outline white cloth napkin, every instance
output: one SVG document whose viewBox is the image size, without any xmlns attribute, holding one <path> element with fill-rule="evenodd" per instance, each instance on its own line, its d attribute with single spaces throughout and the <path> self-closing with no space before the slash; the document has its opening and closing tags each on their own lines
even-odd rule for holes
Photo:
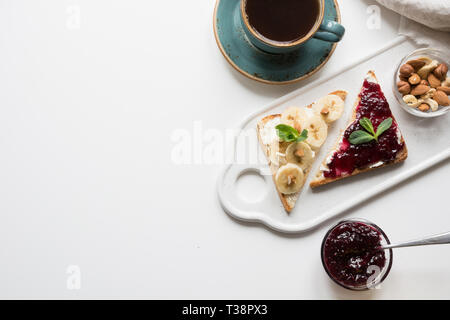
<svg viewBox="0 0 450 320">
<path fill-rule="evenodd" d="M 450 51 L 450 0 L 376 0 L 382 5 L 402 15 L 400 24 L 399 33 L 410 38 L 419 45 L 427 46 L 439 49 L 443 51 Z"/>
</svg>

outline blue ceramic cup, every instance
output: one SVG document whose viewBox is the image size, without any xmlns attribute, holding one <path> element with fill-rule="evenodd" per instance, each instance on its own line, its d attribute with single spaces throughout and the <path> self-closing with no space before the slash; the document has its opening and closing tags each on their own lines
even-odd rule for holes
<svg viewBox="0 0 450 320">
<path fill-rule="evenodd" d="M 324 19 L 325 5 L 325 0 L 317 0 L 320 6 L 319 15 L 313 27 L 309 32 L 309 33 L 302 38 L 292 42 L 281 42 L 273 41 L 262 36 L 251 27 L 246 12 L 246 0 L 241 0 L 240 9 L 241 12 L 240 16 L 244 31 L 251 43 L 258 48 L 266 52 L 276 54 L 282 54 L 294 51 L 302 46 L 307 41 L 313 38 L 328 42 L 339 42 L 342 38 L 345 32 L 345 28 L 340 24 L 334 21 Z"/>
</svg>

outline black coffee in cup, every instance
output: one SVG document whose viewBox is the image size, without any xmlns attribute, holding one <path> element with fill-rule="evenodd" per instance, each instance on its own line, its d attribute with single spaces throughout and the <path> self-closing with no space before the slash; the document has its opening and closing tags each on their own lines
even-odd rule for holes
<svg viewBox="0 0 450 320">
<path fill-rule="evenodd" d="M 290 43 L 301 39 L 307 35 L 314 27 L 321 13 L 320 0 L 246 0 L 245 7 L 245 11 L 250 25 L 258 34 L 267 39 L 276 42 Z"/>
</svg>

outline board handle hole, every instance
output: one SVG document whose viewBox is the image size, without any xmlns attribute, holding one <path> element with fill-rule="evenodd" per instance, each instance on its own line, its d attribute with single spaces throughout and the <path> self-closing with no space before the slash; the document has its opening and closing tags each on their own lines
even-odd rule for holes
<svg viewBox="0 0 450 320">
<path fill-rule="evenodd" d="M 267 181 L 261 174 L 259 170 L 253 169 L 247 169 L 238 176 L 236 180 L 236 190 L 238 195 L 240 199 L 248 203 L 256 203 L 262 201 L 265 197 L 267 193 Z"/>
</svg>

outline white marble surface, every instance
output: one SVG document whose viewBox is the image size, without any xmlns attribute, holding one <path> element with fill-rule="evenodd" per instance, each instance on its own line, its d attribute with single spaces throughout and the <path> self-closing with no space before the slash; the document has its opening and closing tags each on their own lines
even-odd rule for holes
<svg viewBox="0 0 450 320">
<path fill-rule="evenodd" d="M 381 30 L 367 29 L 368 7 L 376 1 L 339 1 L 347 35 L 325 68 L 310 80 L 289 86 L 269 86 L 246 79 L 231 68 L 217 49 L 212 30 L 213 0 L 186 1 L 102 0 L 5 0 L 0 2 L 0 198 L 0 298 L 210 298 L 289 299 L 450 298 L 450 255 L 446 246 L 405 249 L 395 251 L 393 271 L 380 290 L 362 293 L 347 292 L 332 283 L 322 269 L 319 254 L 320 241 L 331 222 L 303 236 L 283 236 L 258 226 L 237 223 L 224 213 L 217 200 L 215 185 L 220 165 L 175 165 L 171 159 L 173 131 L 179 129 L 193 131 L 194 123 L 200 120 L 204 129 L 224 130 L 235 127 L 242 118 L 278 97 L 327 74 L 385 44 L 396 37 L 399 19 L 397 15 L 381 9 Z M 448 161 L 348 213 L 348 217 L 364 217 L 380 225 L 394 241 L 450 230 L 450 216 L 446 205 L 450 187 Z M 66 274 L 70 265 L 82 273 L 77 291 L 76 273 Z"/>
</svg>

